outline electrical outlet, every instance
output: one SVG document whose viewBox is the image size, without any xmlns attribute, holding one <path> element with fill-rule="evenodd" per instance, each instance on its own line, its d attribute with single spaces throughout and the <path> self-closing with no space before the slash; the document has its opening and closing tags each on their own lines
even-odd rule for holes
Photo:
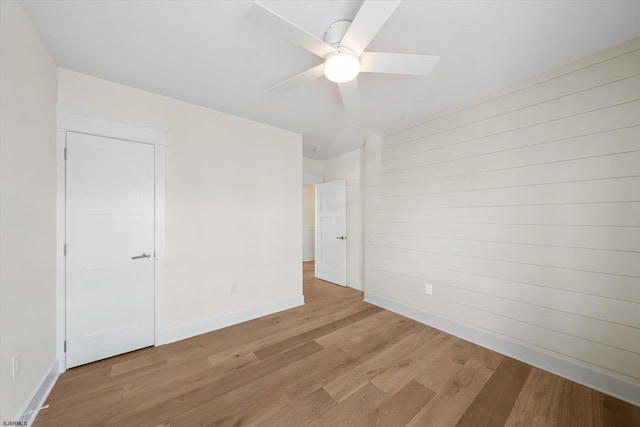
<svg viewBox="0 0 640 427">
<path fill-rule="evenodd" d="M 425 293 L 428 295 L 432 295 L 433 293 L 433 285 L 430 283 L 425 283 Z"/>
<path fill-rule="evenodd" d="M 13 379 L 17 379 L 15 378 L 20 374 L 21 370 L 21 354 L 16 354 L 12 359 L 12 375 Z"/>
<path fill-rule="evenodd" d="M 238 292 L 238 284 L 235 282 L 230 285 L 230 293 L 233 294 L 237 294 Z"/>
</svg>

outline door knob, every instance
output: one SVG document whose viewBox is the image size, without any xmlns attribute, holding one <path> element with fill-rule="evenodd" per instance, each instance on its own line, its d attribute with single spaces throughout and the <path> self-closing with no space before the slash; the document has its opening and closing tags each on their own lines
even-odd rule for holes
<svg viewBox="0 0 640 427">
<path fill-rule="evenodd" d="M 141 255 L 137 256 L 133 256 L 132 259 L 136 259 L 149 258 L 151 257 L 151 254 L 148 252 L 143 252 Z"/>
<path fill-rule="evenodd" d="M 336 239 L 342 240 L 346 240 L 347 237 L 345 236 L 338 236 L 340 237 L 336 237 Z"/>
</svg>

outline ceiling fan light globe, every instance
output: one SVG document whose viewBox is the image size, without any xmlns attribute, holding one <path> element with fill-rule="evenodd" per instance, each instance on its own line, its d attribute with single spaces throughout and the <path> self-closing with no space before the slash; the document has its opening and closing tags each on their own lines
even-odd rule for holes
<svg viewBox="0 0 640 427">
<path fill-rule="evenodd" d="M 349 52 L 341 51 L 328 55 L 325 60 L 324 69 L 325 76 L 330 80 L 337 83 L 343 83 L 353 80 L 359 74 L 360 66 L 359 59 L 356 55 Z"/>
</svg>

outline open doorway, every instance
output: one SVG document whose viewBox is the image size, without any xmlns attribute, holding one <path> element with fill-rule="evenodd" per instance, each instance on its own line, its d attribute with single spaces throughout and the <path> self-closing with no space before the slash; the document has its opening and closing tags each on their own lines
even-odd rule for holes
<svg viewBox="0 0 640 427">
<path fill-rule="evenodd" d="M 315 184 L 303 184 L 303 261 L 306 262 L 315 260 Z"/>
</svg>

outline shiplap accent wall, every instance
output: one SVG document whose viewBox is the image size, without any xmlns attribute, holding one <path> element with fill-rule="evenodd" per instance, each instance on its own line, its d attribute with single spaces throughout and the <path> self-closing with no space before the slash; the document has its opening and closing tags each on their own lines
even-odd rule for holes
<svg viewBox="0 0 640 427">
<path fill-rule="evenodd" d="M 604 390 L 639 404 L 640 395 L 628 396 L 640 387 L 640 38 L 505 89 L 367 143 L 365 168 L 367 179 L 366 300 L 434 316 L 465 327 L 549 355 L 628 385 L 626 390 Z M 433 283 L 433 296 L 426 295 L 425 282 Z"/>
</svg>

